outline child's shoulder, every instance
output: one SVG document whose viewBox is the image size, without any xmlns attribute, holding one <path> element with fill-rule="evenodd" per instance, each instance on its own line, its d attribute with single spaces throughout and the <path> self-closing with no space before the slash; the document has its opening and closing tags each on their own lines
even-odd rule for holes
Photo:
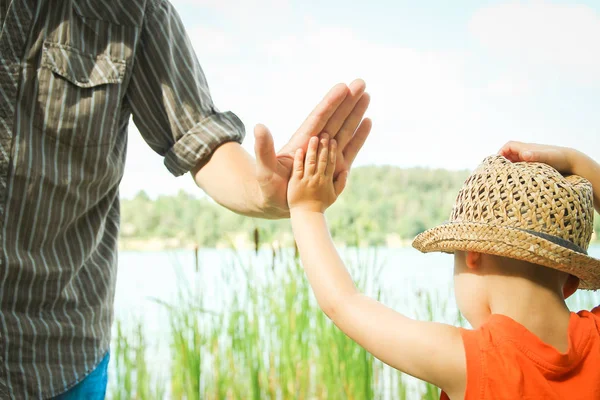
<svg viewBox="0 0 600 400">
<path fill-rule="evenodd" d="M 561 352 L 554 347 L 546 343 L 519 323 L 504 315 L 494 314 L 481 326 L 473 330 L 465 329 L 461 330 L 466 354 L 467 374 L 467 386 L 466 393 L 474 397 L 483 393 L 493 393 L 499 398 L 545 398 L 545 394 L 560 393 L 563 399 L 576 387 L 581 387 L 587 394 L 600 389 L 600 370 L 599 366 L 600 344 L 600 306 L 590 311 L 583 311 L 571 314 L 569 325 L 569 344 L 567 352 Z"/>
<path fill-rule="evenodd" d="M 590 314 L 596 317 L 600 317 L 600 306 L 597 306 L 590 310 L 582 310 L 577 313 L 578 315 L 583 316 L 588 316 L 588 314 Z"/>
<path fill-rule="evenodd" d="M 590 310 L 582 310 L 576 313 L 580 322 L 580 323 L 576 325 L 573 329 L 581 330 L 585 328 L 585 322 L 590 321 L 588 322 L 594 324 L 599 334 L 600 334 L 600 305 Z"/>
</svg>

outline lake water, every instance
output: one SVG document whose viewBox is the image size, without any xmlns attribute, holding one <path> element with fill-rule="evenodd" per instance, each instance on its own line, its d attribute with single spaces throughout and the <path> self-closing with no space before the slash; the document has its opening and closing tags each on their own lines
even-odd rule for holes
<svg viewBox="0 0 600 400">
<path fill-rule="evenodd" d="M 198 272 L 195 267 L 195 256 L 193 251 L 155 252 L 120 252 L 119 257 L 119 266 L 115 299 L 115 317 L 127 323 L 141 318 L 148 333 L 162 334 L 167 321 L 166 309 L 155 300 L 175 304 L 182 284 L 189 285 L 195 295 L 203 297 L 203 307 L 216 312 L 224 312 L 223 305 L 228 304 L 231 297 L 243 295 L 245 279 L 239 268 L 240 264 L 249 268 L 259 282 L 270 274 L 273 255 L 271 250 L 262 251 L 257 255 L 252 251 L 235 252 L 227 250 L 206 249 L 198 252 Z M 444 299 L 452 296 L 452 256 L 437 253 L 422 254 L 411 248 L 387 249 L 386 248 L 342 251 L 349 265 L 370 270 L 378 281 L 374 285 L 392 298 L 395 309 L 413 316 L 416 293 L 430 292 Z M 276 263 L 278 268 L 290 266 L 284 261 Z M 453 301 L 448 301 L 448 307 L 454 307 Z M 291 253 L 287 251 L 287 257 L 291 259 Z"/>
<path fill-rule="evenodd" d="M 195 254 L 191 251 L 159 252 L 120 252 L 115 304 L 115 317 L 126 321 L 135 316 L 142 316 L 149 329 L 161 326 L 160 319 L 164 307 L 152 300 L 157 299 L 167 302 L 173 302 L 177 299 L 178 285 L 182 280 L 198 288 L 198 293 L 208 301 L 203 305 L 215 311 L 222 311 L 219 306 L 226 303 L 225 299 L 239 293 L 238 283 L 243 280 L 241 274 L 235 265 L 241 263 L 253 266 L 255 275 L 259 278 L 270 272 L 272 257 L 271 250 L 262 251 L 257 255 L 250 251 L 234 252 L 227 250 L 206 249 L 199 251 L 198 272 L 195 271 Z M 380 248 L 357 251 L 353 250 L 342 252 L 350 264 L 359 264 L 378 270 L 379 285 L 383 292 L 395 297 L 394 304 L 401 311 L 411 314 L 410 307 L 415 304 L 415 295 L 420 292 L 429 292 L 441 298 L 452 295 L 453 258 L 449 255 L 437 253 L 423 254 L 411 248 L 386 249 Z M 590 247 L 589 254 L 600 259 L 600 245 Z M 232 278 L 224 289 L 224 275 L 228 275 Z M 448 306 L 453 306 L 453 297 L 448 300 Z"/>
<path fill-rule="evenodd" d="M 259 281 L 276 272 L 271 270 L 273 256 L 271 250 L 262 251 L 257 255 L 250 251 L 234 252 L 227 250 L 205 249 L 198 252 L 198 272 L 195 268 L 195 254 L 191 251 L 161 252 L 120 252 L 119 257 L 119 268 L 115 301 L 115 317 L 126 325 L 138 320 L 143 322 L 147 339 L 153 350 L 148 356 L 151 370 L 167 368 L 171 359 L 167 339 L 168 315 L 165 307 L 157 303 L 155 299 L 175 304 L 182 285 L 188 286 L 193 294 L 204 299 L 203 307 L 216 312 L 227 312 L 222 308 L 235 296 L 243 298 L 245 277 L 239 265 L 246 265 Z M 457 312 L 452 290 L 453 256 L 437 253 L 423 254 L 411 248 L 387 249 L 343 250 L 343 257 L 357 269 L 371 268 L 378 281 L 375 285 L 385 293 L 390 306 L 410 317 L 418 317 L 422 302 L 417 301 L 419 293 L 429 293 L 435 299 L 434 304 L 443 309 L 434 310 L 434 314 L 441 316 L 442 322 L 454 323 Z M 600 259 L 600 246 L 591 246 L 589 254 Z M 570 304 L 580 304 L 575 298 Z"/>
</svg>

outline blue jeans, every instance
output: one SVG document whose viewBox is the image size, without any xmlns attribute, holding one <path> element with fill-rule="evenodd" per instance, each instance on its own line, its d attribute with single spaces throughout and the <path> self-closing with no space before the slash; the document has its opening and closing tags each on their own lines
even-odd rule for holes
<svg viewBox="0 0 600 400">
<path fill-rule="evenodd" d="M 108 353 L 96 368 L 92 371 L 80 382 L 66 392 L 54 398 L 53 400 L 77 400 L 81 399 L 90 400 L 104 400 L 105 398 L 108 380 L 108 373 L 109 353 Z"/>
</svg>

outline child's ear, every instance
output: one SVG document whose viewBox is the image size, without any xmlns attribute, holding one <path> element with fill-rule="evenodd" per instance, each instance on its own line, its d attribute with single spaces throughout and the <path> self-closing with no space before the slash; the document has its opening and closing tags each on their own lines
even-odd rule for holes
<svg viewBox="0 0 600 400">
<path fill-rule="evenodd" d="M 579 278 L 576 277 L 570 274 L 563 288 L 563 293 L 564 299 L 566 299 L 570 297 L 578 289 L 579 283 Z"/>
<path fill-rule="evenodd" d="M 480 265 L 481 261 L 481 253 L 479 253 L 470 251 L 466 253 L 466 266 L 470 269 L 478 269 Z"/>
</svg>

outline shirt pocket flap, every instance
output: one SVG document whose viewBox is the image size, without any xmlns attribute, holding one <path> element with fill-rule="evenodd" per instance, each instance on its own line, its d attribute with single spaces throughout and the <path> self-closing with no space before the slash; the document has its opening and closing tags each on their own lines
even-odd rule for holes
<svg viewBox="0 0 600 400">
<path fill-rule="evenodd" d="M 86 54 L 69 46 L 53 43 L 45 42 L 43 48 L 42 62 L 41 66 L 50 70 L 77 86 L 83 88 L 89 88 L 107 84 L 111 84 L 122 83 L 126 69 L 126 61 L 113 58 L 105 54 L 97 55 Z"/>
</svg>

